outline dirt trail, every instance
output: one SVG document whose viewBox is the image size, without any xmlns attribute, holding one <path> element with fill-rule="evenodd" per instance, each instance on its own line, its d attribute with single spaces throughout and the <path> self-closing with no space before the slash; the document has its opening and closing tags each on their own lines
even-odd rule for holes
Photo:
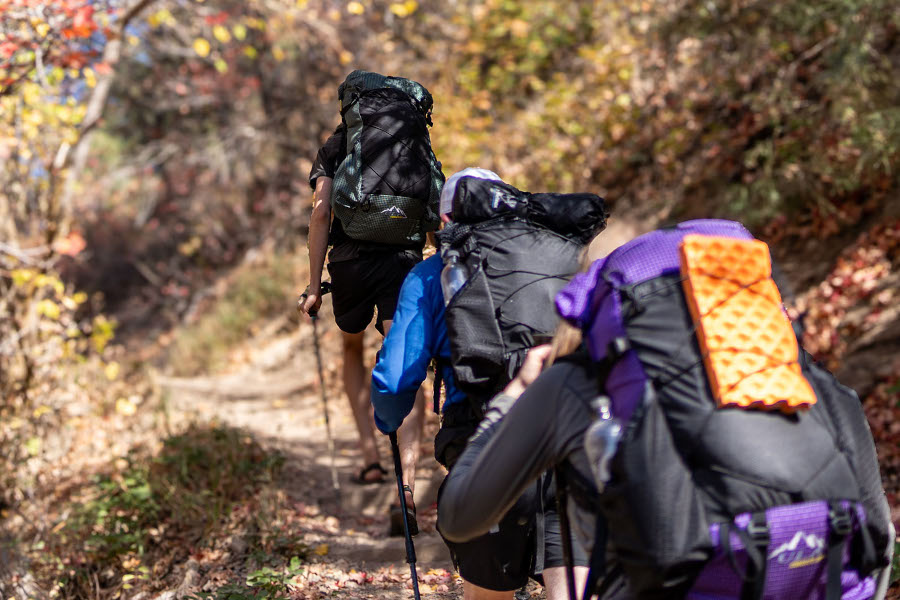
<svg viewBox="0 0 900 600">
<path fill-rule="evenodd" d="M 339 336 L 326 302 L 319 323 L 330 423 L 336 451 L 335 462 L 341 493 L 337 499 L 332 483 L 323 407 L 314 354 L 311 324 L 304 318 L 299 327 L 268 339 L 265 343 L 250 342 L 244 356 L 249 361 L 236 371 L 215 377 L 181 379 L 160 377 L 158 382 L 165 391 L 169 410 L 196 421 L 217 421 L 249 431 L 267 448 L 281 452 L 286 458 L 284 491 L 309 524 L 303 542 L 320 552 L 311 554 L 310 586 L 332 597 L 353 598 L 377 597 L 388 599 L 412 598 L 404 538 L 387 538 L 389 504 L 396 496 L 396 481 L 392 474 L 383 485 L 358 486 L 349 480 L 362 466 L 353 419 L 339 381 Z M 434 526 L 436 493 L 444 472 L 432 458 L 427 432 L 417 475 L 416 498 L 421 533 L 414 539 L 423 598 L 454 598 L 461 595 L 461 587 L 453 572 L 449 554 Z M 379 436 L 382 465 L 390 469 L 390 449 L 386 436 Z M 376 342 L 381 338 L 373 331 L 367 345 L 368 362 L 371 366 Z M 428 427 L 433 433 L 437 419 L 431 414 Z"/>
</svg>

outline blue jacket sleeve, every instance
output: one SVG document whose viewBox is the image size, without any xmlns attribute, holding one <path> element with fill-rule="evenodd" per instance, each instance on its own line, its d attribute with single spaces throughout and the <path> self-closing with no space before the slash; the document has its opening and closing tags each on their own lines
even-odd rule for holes
<svg viewBox="0 0 900 600">
<path fill-rule="evenodd" d="M 412 409 L 417 391 L 427 374 L 427 365 L 433 354 L 432 342 L 434 338 L 432 307 L 432 299 L 428 297 L 429 290 L 428 279 L 433 276 L 426 261 L 416 266 L 408 275 L 401 288 L 391 328 L 384 341 L 372 373 L 371 400 L 374 407 L 376 425 L 381 432 L 388 433 L 395 431 Z"/>
</svg>

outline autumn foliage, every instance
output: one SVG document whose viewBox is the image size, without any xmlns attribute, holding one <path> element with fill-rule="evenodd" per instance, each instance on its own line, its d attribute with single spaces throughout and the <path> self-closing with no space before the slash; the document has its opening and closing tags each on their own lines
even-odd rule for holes
<svg viewBox="0 0 900 600">
<path fill-rule="evenodd" d="M 424 83 L 435 97 L 433 142 L 446 174 L 470 165 L 491 168 L 523 190 L 594 191 L 610 200 L 614 218 L 641 228 L 699 215 L 738 218 L 769 244 L 795 290 L 790 306 L 806 327 L 804 346 L 863 396 L 894 507 L 900 490 L 897 288 L 900 265 L 900 111 L 900 13 L 890 0 L 801 0 L 796 2 L 515 0 L 0 0 L 0 511 L 24 506 L 58 481 L 45 473 L 54 443 L 77 428 L 135 418 L 156 399 L 145 374 L 152 369 L 183 374 L 226 363 L 227 348 L 282 312 L 297 256 L 302 262 L 309 203 L 307 176 L 316 150 L 339 121 L 335 88 L 351 69 L 363 68 L 410 77 Z M 187 439 L 169 436 L 167 450 L 111 457 L 94 487 L 78 487 L 77 499 L 123 510 L 96 527 L 140 529 L 123 547 L 74 548 L 55 535 L 53 552 L 76 565 L 62 588 L 74 598 L 102 575 L 103 598 L 125 593 L 125 585 L 162 586 L 156 570 L 178 547 L 160 525 L 188 521 L 159 491 L 172 473 L 149 468 L 153 460 L 183 460 L 170 444 L 211 443 L 206 430 Z M 373 584 L 396 574 L 326 576 L 308 570 L 302 594 Z M 236 515 L 203 523 L 217 535 L 252 521 L 252 493 L 238 486 L 226 493 Z M 259 546 L 286 559 L 303 554 L 300 542 L 265 538 Z M 216 537 L 204 551 L 217 586 L 228 580 L 210 557 L 228 545 Z M 58 532 L 86 536 L 97 513 L 80 513 L 84 521 L 65 523 Z M 52 587 L 66 574 L 46 562 L 39 584 Z M 248 462 L 264 461 L 257 447 L 240 441 Z M 63 523 L 68 499 L 61 493 L 54 524 Z M 258 571 L 259 586 L 287 574 Z"/>
</svg>

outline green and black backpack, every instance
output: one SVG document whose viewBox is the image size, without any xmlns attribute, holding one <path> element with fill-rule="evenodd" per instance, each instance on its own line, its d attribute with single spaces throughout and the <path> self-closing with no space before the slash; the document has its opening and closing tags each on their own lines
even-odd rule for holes
<svg viewBox="0 0 900 600">
<path fill-rule="evenodd" d="M 439 198 L 444 179 L 440 164 L 433 153 L 428 128 L 431 124 L 432 95 L 420 84 L 407 79 L 357 70 L 349 74 L 338 90 L 343 123 L 346 127 L 346 156 L 336 169 L 331 197 L 332 208 L 347 235 L 356 240 L 403 246 L 422 244 L 426 232 L 436 230 L 440 223 Z"/>
</svg>

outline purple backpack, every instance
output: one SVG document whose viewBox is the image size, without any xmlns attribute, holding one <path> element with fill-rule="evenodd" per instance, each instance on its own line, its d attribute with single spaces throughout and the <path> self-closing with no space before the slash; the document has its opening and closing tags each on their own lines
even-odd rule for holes
<svg viewBox="0 0 900 600">
<path fill-rule="evenodd" d="M 687 234 L 753 240 L 751 234 L 737 222 L 698 219 L 649 233 L 625 244 L 578 275 L 556 296 L 557 309 L 563 318 L 582 329 L 587 359 L 597 374 L 600 394 L 592 403 L 600 415 L 585 440 L 600 491 L 590 501 L 608 525 L 606 545 L 600 537 L 595 547 L 588 589 L 602 597 L 603 551 L 609 548 L 623 572 L 631 599 L 662 598 L 768 600 L 864 600 L 875 595 L 874 571 L 886 564 L 890 522 L 871 434 L 856 393 L 840 384 L 800 349 L 800 368 L 818 400 L 808 409 L 793 413 L 739 408 L 717 408 L 685 294 L 678 249 Z M 592 452 L 588 437 L 602 431 L 605 456 Z"/>
</svg>

